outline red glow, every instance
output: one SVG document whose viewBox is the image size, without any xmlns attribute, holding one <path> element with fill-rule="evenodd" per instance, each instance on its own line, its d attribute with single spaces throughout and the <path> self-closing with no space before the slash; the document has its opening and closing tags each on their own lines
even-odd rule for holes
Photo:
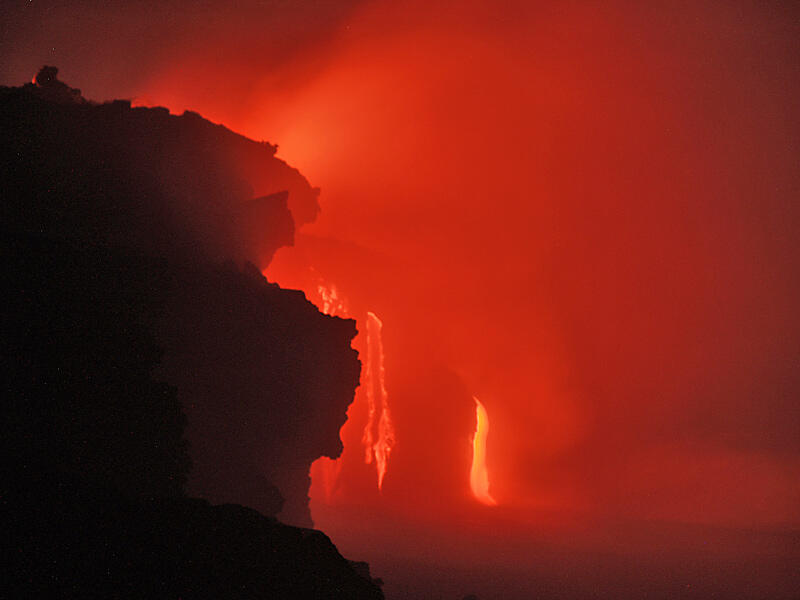
<svg viewBox="0 0 800 600">
<path fill-rule="evenodd" d="M 346 317 L 348 313 L 345 301 L 340 295 L 335 285 L 328 287 L 320 283 L 317 288 L 318 293 L 321 300 L 319 308 L 324 313 L 333 316 L 341 316 Z"/>
<path fill-rule="evenodd" d="M 489 483 L 488 470 L 486 464 L 486 450 L 489 427 L 489 421 L 486 409 L 478 399 L 474 397 L 476 405 L 476 429 L 472 440 L 473 453 L 472 464 L 470 474 L 470 487 L 475 498 L 481 503 L 493 506 L 497 504 L 496 500 L 489 494 Z"/>
<path fill-rule="evenodd" d="M 550 11 L 518 6 L 517 19 L 501 19 L 490 7 L 471 3 L 456 15 L 404 4 L 406 10 L 371 7 L 349 20 L 350 28 L 327 45 L 325 65 L 301 55 L 253 86 L 243 103 L 226 109 L 224 97 L 212 98 L 211 113 L 254 137 L 277 140 L 280 153 L 321 186 L 323 211 L 317 223 L 303 229 L 294 248 L 279 251 L 268 273 L 281 284 L 309 289 L 297 265 L 312 266 L 336 283 L 362 315 L 371 310 L 393 327 L 385 339 L 387 372 L 396 436 L 404 449 L 395 451 L 384 491 L 385 502 L 405 502 L 399 488 L 420 489 L 414 469 L 401 463 L 461 445 L 471 426 L 443 416 L 433 443 L 430 418 L 468 409 L 435 393 L 421 366 L 442 363 L 459 374 L 467 389 L 504 399 L 492 405 L 491 481 L 493 493 L 509 505 L 645 516 L 704 518 L 713 523 L 748 522 L 753 513 L 796 522 L 800 517 L 784 500 L 800 494 L 775 468 L 763 499 L 772 513 L 736 484 L 742 477 L 734 467 L 702 469 L 710 499 L 689 510 L 694 488 L 681 482 L 679 466 L 694 450 L 700 454 L 684 470 L 712 464 L 709 456 L 792 438 L 786 427 L 775 439 L 753 382 L 771 380 L 779 412 L 788 410 L 789 332 L 798 330 L 793 310 L 788 221 L 780 220 L 790 202 L 781 190 L 797 189 L 791 158 L 794 146 L 769 93 L 769 63 L 734 82 L 726 71 L 698 56 L 740 56 L 728 38 L 700 35 L 697 22 L 715 31 L 735 15 L 682 14 L 668 31 L 650 19 L 650 8 L 634 11 L 573 7 Z M 663 496 L 688 499 L 680 503 L 652 503 L 653 477 L 665 484 Z M 431 459 L 432 478 L 454 487 L 445 465 Z M 762 213 L 748 198 L 768 192 Z M 362 436 L 343 435 L 346 447 L 362 445 Z M 753 31 L 768 31 L 771 23 L 754 20 Z M 761 479 L 763 471 L 747 466 L 748 478 Z"/>
<path fill-rule="evenodd" d="M 656 9 L 647 3 L 467 3 L 366 3 L 332 36 L 261 72 L 248 56 L 221 66 L 211 91 L 194 81 L 213 61 L 188 49 L 153 75 L 144 95 L 176 112 L 190 107 L 254 138 L 275 141 L 281 155 L 322 189 L 320 219 L 299 230 L 295 247 L 280 250 L 266 272 L 271 281 L 302 290 L 330 314 L 357 316 L 364 379 L 341 435 L 345 446 L 328 494 L 312 495 L 315 522 L 344 544 L 359 549 L 372 530 L 357 532 L 367 510 L 383 511 L 434 527 L 461 527 L 467 509 L 515 522 L 560 523 L 579 513 L 591 524 L 619 517 L 753 529 L 800 525 L 800 466 L 797 437 L 797 343 L 800 333 L 796 248 L 798 176 L 797 40 L 785 17 L 750 5 L 728 8 L 708 1 Z M 475 407 L 471 393 L 492 399 L 490 452 L 473 478 Z M 473 480 L 501 505 L 488 512 L 475 504 Z M 309 267 L 337 285 L 321 291 Z M 391 425 L 382 410 L 391 390 Z M 496 522 L 476 524 L 491 533 Z"/>
</svg>

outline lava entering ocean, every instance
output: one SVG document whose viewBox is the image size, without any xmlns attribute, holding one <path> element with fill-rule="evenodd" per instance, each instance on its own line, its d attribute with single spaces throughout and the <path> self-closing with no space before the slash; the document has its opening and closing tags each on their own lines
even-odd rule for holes
<svg viewBox="0 0 800 600">
<path fill-rule="evenodd" d="M 470 486 L 473 494 L 476 499 L 486 505 L 497 505 L 496 500 L 489 494 L 489 485 L 488 472 L 486 464 L 486 445 L 489 427 L 488 415 L 484 406 L 477 397 L 473 397 L 476 404 L 476 430 L 472 439 L 473 456 L 470 474 Z"/>
<path fill-rule="evenodd" d="M 795 542 L 800 525 L 800 371 L 796 362 L 800 331 L 797 226 L 800 221 L 800 79 L 798 2 L 584 2 L 522 1 L 277 2 L 203 3 L 153 14 L 149 3 L 127 3 L 123 20 L 116 2 L 73 14 L 77 0 L 51 9 L 33 1 L 9 28 L 0 79 L 35 70 L 44 48 L 72 55 L 66 73 L 93 98 L 133 97 L 180 113 L 188 108 L 252 139 L 280 143 L 277 155 L 322 189 L 323 210 L 295 211 L 295 244 L 257 262 L 281 288 L 302 289 L 323 311 L 359 320 L 362 382 L 341 432 L 343 456 L 329 464 L 328 493 L 314 472 L 315 523 L 343 547 L 386 566 L 402 535 L 410 542 L 395 564 L 408 565 L 410 556 L 434 570 L 433 540 L 450 545 L 439 556 L 464 562 L 458 574 L 485 569 L 505 598 L 547 595 L 540 587 L 519 595 L 506 594 L 511 562 L 534 586 L 562 590 L 542 565 L 538 535 L 547 525 L 577 520 L 570 544 L 596 544 L 600 557 L 636 546 L 632 568 L 603 569 L 594 560 L 572 578 L 586 588 L 561 597 L 686 597 L 684 574 L 694 573 L 710 587 L 693 597 L 797 597 L 765 592 L 766 573 L 752 558 L 775 556 L 775 570 L 785 569 L 787 538 L 770 537 L 758 548 L 752 532 L 791 531 Z M 241 165 L 241 184 L 250 182 L 254 198 L 288 189 L 260 166 L 223 151 L 221 158 Z M 626 595 L 617 574 L 638 571 L 646 554 L 675 587 L 655 583 L 659 574 Z M 491 414 L 491 448 L 486 456 L 485 419 L 473 390 Z M 490 511 L 473 492 L 476 488 L 503 505 Z M 394 437 L 381 413 L 388 387 Z M 646 535 L 640 524 L 665 523 L 663 533 Z M 420 580 L 426 596 L 460 597 L 437 590 Z M 663 563 L 672 548 L 685 570 Z M 464 543 L 452 531 L 485 534 Z M 368 310 L 381 317 L 386 329 L 369 324 Z M 736 541 L 713 528 L 744 531 Z M 684 536 L 685 524 L 697 524 L 697 538 Z M 551 572 L 565 574 L 559 551 Z M 382 434 L 398 444 L 374 447 Z M 312 266 L 327 279 L 321 291 Z M 615 523 L 607 536 L 591 530 Z"/>
<path fill-rule="evenodd" d="M 395 429 L 392 420 L 385 380 L 386 371 L 382 335 L 383 323 L 374 312 L 368 311 L 363 329 L 366 335 L 366 350 L 364 354 L 364 365 L 361 392 L 357 394 L 354 404 L 363 405 L 365 401 L 367 415 L 361 438 L 364 451 L 364 464 L 374 464 L 377 472 L 377 489 L 382 489 L 390 455 L 396 444 Z M 312 465 L 312 479 L 321 482 L 326 501 L 331 502 L 338 485 L 344 457 L 334 460 L 323 457 Z M 317 286 L 318 304 L 321 311 L 332 316 L 349 317 L 348 302 L 335 285 L 321 282 Z"/>
<path fill-rule="evenodd" d="M 385 366 L 382 336 L 382 322 L 373 312 L 367 312 L 367 341 L 368 347 L 365 377 L 368 405 L 369 405 L 368 422 L 364 431 L 363 441 L 366 451 L 365 460 L 368 465 L 374 460 L 378 476 L 378 489 L 382 489 L 383 481 L 386 473 L 388 460 L 392 450 L 396 443 L 395 434 L 388 403 L 388 393 L 385 386 Z"/>
</svg>

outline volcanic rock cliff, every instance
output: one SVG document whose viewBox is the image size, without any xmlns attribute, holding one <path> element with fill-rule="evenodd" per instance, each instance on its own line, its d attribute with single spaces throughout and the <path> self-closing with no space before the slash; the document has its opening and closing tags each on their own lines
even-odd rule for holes
<svg viewBox="0 0 800 600">
<path fill-rule="evenodd" d="M 18 584 L 53 592 L 63 583 L 66 596 L 98 587 L 116 596 L 138 596 L 159 578 L 177 579 L 174 585 L 150 590 L 157 596 L 378 598 L 382 593 L 363 571 L 342 559 L 324 535 L 279 524 L 274 515 L 293 525 L 311 526 L 307 499 L 309 463 L 321 455 L 336 457 L 342 451 L 338 433 L 358 384 L 360 364 L 350 342 L 356 333 L 355 322 L 323 315 L 301 294 L 267 282 L 260 272 L 278 247 L 292 243 L 295 224 L 315 218 L 318 194 L 298 172 L 274 157 L 275 146 L 246 139 L 191 112 L 176 117 L 164 109 L 132 108 L 128 102 L 92 104 L 57 79 L 55 69 L 45 67 L 31 85 L 0 89 L 0 185 L 2 189 L 2 260 L 8 290 L 3 320 L 4 456 L 15 456 L 15 465 L 3 478 L 3 500 L 17 526 L 7 542 L 17 547 Z M 262 512 L 212 506 L 184 498 L 187 491 L 214 503 L 244 503 Z M 126 564 L 154 574 L 141 583 L 124 572 Z M 103 570 L 86 563 L 106 548 Z"/>
</svg>

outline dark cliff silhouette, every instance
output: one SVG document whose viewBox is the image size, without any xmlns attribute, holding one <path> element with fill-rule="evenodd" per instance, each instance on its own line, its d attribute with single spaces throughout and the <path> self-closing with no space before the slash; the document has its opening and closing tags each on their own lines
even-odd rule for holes
<svg viewBox="0 0 800 600">
<path fill-rule="evenodd" d="M 293 243 L 294 211 L 313 219 L 317 193 L 298 172 L 274 157 L 275 146 L 250 141 L 193 114 L 172 117 L 165 109 L 132 108 L 126 101 L 95 105 L 58 79 L 55 68 L 45 67 L 30 85 L 0 89 L 0 185 L 2 189 L 2 260 L 6 283 L 2 344 L 4 456 L 14 459 L 2 478 L 2 495 L 13 558 L 7 565 L 15 595 L 149 597 L 380 598 L 383 594 L 362 566 L 344 560 L 323 534 L 278 523 L 275 514 L 294 524 L 308 525 L 308 467 L 319 455 L 336 456 L 342 451 L 338 433 L 358 383 L 360 364 L 350 345 L 356 323 L 321 314 L 302 294 L 268 283 L 259 271 L 279 246 Z M 187 498 L 187 492 L 223 506 Z M 263 514 L 230 503 L 250 504 Z"/>
<path fill-rule="evenodd" d="M 173 259 L 192 260 L 203 259 L 251 261 L 264 267 L 278 247 L 292 244 L 296 215 L 317 215 L 317 193 L 299 172 L 274 157 L 276 147 L 244 138 L 191 112 L 176 117 L 163 108 L 134 108 L 125 100 L 96 105 L 87 102 L 72 88 L 56 80 L 51 68 L 45 67 L 35 81 L 48 71 L 45 83 L 2 89 L 4 152 L 0 172 L 7 187 L 2 217 L 6 227 L 30 231 L 46 231 L 81 242 L 123 246 Z"/>
<path fill-rule="evenodd" d="M 189 476 L 189 492 L 216 502 L 243 502 L 270 515 L 274 499 L 269 482 L 276 486 L 286 501 L 279 518 L 294 525 L 312 526 L 308 509 L 309 470 L 312 462 L 320 456 L 338 457 L 343 449 L 339 434 L 359 380 L 360 362 L 348 343 L 356 334 L 355 321 L 323 316 L 300 292 L 285 290 L 267 282 L 253 266 L 240 270 L 229 264 L 190 267 L 177 272 L 169 287 L 164 315 L 157 324 L 158 337 L 165 351 L 159 373 L 177 387 L 189 418 L 188 434 L 194 467 Z"/>
<path fill-rule="evenodd" d="M 86 481 L 72 481 L 62 476 L 52 486 L 54 474 L 42 471 L 48 481 L 22 486 L 4 485 L 3 508 L 14 516 L 4 527 L 4 541 L 10 551 L 4 553 L 4 596 L 12 598 L 83 598 L 286 599 L 361 599 L 378 600 L 384 597 L 365 564 L 346 561 L 322 532 L 285 525 L 252 509 L 237 505 L 212 506 L 204 500 L 185 498 L 146 497 L 126 495 L 108 487 L 87 485 Z"/>
</svg>

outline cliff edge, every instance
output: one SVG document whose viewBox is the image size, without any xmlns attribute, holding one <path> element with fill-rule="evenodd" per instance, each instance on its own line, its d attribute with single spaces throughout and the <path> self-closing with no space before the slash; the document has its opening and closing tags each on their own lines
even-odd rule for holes
<svg viewBox="0 0 800 600">
<path fill-rule="evenodd" d="M 161 560 L 147 539 L 176 536 L 193 549 L 194 534 L 227 536 L 238 530 L 249 545 L 259 546 L 257 569 L 266 568 L 265 555 L 282 567 L 252 588 L 281 597 L 380 597 L 380 589 L 337 553 L 328 540 L 274 521 L 309 527 L 308 472 L 312 460 L 341 453 L 339 434 L 360 377 L 360 361 L 349 343 L 356 334 L 355 322 L 321 314 L 302 294 L 268 282 L 260 273 L 278 247 L 292 243 L 295 225 L 317 215 L 317 192 L 297 171 L 274 157 L 275 146 L 246 139 L 193 113 L 170 115 L 166 109 L 132 108 L 127 101 L 94 104 L 57 79 L 57 70 L 45 67 L 30 85 L 0 89 L 0 160 L 2 260 L 7 286 L 1 346 L 5 394 L 3 451 L 16 460 L 3 479 L 3 497 L 11 521 L 28 524 L 7 542 L 20 547 L 30 573 L 52 562 L 57 576 L 73 547 L 118 547 L 126 535 L 137 539 L 130 551 L 142 561 Z M 187 577 L 205 563 L 209 578 L 224 563 L 230 586 L 238 586 L 236 570 L 249 568 L 243 556 L 202 546 L 200 562 L 187 562 L 176 546 L 166 554 L 171 577 Z M 286 576 L 304 583 L 323 562 L 343 577 L 368 583 L 362 596 L 334 593 L 336 576 L 320 576 L 311 591 L 280 582 Z M 261 512 L 218 507 L 185 498 L 187 492 L 218 504 L 246 504 Z M 48 537 L 63 542 L 62 551 L 45 548 Z M 50 530 L 37 529 L 35 513 Z M 129 528 L 118 529 L 117 520 L 129 521 Z"/>
</svg>

